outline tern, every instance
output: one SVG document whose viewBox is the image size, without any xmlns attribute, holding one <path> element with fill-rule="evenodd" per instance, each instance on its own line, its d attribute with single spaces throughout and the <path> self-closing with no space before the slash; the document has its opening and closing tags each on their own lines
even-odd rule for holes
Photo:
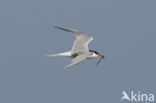
<svg viewBox="0 0 156 103">
<path fill-rule="evenodd" d="M 71 51 L 55 54 L 51 54 L 46 56 L 64 56 L 74 58 L 69 64 L 63 67 L 64 68 L 68 68 L 86 59 L 91 59 L 96 57 L 100 57 L 101 58 L 97 63 L 96 65 L 100 63 L 100 62 L 104 57 L 104 56 L 93 50 L 89 50 L 88 48 L 88 44 L 93 40 L 93 37 L 88 35 L 88 34 L 80 32 L 80 31 L 68 28 L 61 27 L 55 26 L 54 28 L 60 29 L 71 33 L 75 35 L 76 37 L 76 39 L 73 44 L 72 50 Z"/>
</svg>

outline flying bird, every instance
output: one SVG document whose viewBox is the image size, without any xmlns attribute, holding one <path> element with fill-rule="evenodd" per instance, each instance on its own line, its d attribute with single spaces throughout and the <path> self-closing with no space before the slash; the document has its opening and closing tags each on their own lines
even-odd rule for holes
<svg viewBox="0 0 156 103">
<path fill-rule="evenodd" d="M 93 37 L 88 35 L 89 34 L 83 33 L 81 32 L 76 30 L 62 27 L 55 26 L 55 28 L 63 30 L 71 33 L 75 36 L 76 36 L 76 40 L 74 41 L 73 46 L 71 51 L 61 53 L 48 55 L 46 56 L 65 56 L 69 57 L 74 58 L 69 64 L 63 67 L 64 68 L 68 68 L 86 59 L 91 59 L 96 57 L 100 57 L 101 58 L 97 63 L 96 65 L 100 63 L 100 62 L 104 57 L 104 56 L 93 50 L 89 50 L 88 48 L 88 44 L 93 40 Z"/>
</svg>

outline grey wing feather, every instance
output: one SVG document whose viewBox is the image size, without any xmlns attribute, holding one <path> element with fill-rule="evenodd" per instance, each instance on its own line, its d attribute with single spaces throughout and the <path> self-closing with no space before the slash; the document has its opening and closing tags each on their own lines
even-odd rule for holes
<svg viewBox="0 0 156 103">
<path fill-rule="evenodd" d="M 55 28 L 63 30 L 74 34 L 77 36 L 81 34 L 79 31 L 72 29 L 62 27 L 54 26 Z"/>
<path fill-rule="evenodd" d="M 55 28 L 67 31 L 72 33 L 75 34 L 76 38 L 76 40 L 75 40 L 73 45 L 72 52 L 84 51 L 88 51 L 88 47 L 89 41 L 90 43 L 93 39 L 93 37 L 88 35 L 88 34 L 83 33 L 76 30 L 62 27 L 55 26 Z"/>
<path fill-rule="evenodd" d="M 74 42 L 72 49 L 72 52 L 84 51 L 88 51 L 88 44 L 94 39 L 90 36 L 84 35 L 80 35 L 82 36 L 77 37 L 75 41 Z"/>
<path fill-rule="evenodd" d="M 87 56 L 85 55 L 80 55 L 78 56 L 72 60 L 69 64 L 63 67 L 63 69 L 68 68 L 86 59 Z"/>
</svg>

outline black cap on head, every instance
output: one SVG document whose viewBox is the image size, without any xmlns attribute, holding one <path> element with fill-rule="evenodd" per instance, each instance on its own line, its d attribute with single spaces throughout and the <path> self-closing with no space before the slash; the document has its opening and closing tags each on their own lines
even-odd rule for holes
<svg viewBox="0 0 156 103">
<path fill-rule="evenodd" d="M 96 54 L 100 54 L 98 52 L 91 50 L 88 51 L 93 52 Z"/>
</svg>

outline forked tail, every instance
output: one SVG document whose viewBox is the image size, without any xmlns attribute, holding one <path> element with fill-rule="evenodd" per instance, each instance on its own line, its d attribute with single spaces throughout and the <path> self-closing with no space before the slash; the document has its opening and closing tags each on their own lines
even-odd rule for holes
<svg viewBox="0 0 156 103">
<path fill-rule="evenodd" d="M 45 56 L 71 56 L 71 52 L 62 52 L 64 53 L 60 53 L 47 55 Z"/>
</svg>

